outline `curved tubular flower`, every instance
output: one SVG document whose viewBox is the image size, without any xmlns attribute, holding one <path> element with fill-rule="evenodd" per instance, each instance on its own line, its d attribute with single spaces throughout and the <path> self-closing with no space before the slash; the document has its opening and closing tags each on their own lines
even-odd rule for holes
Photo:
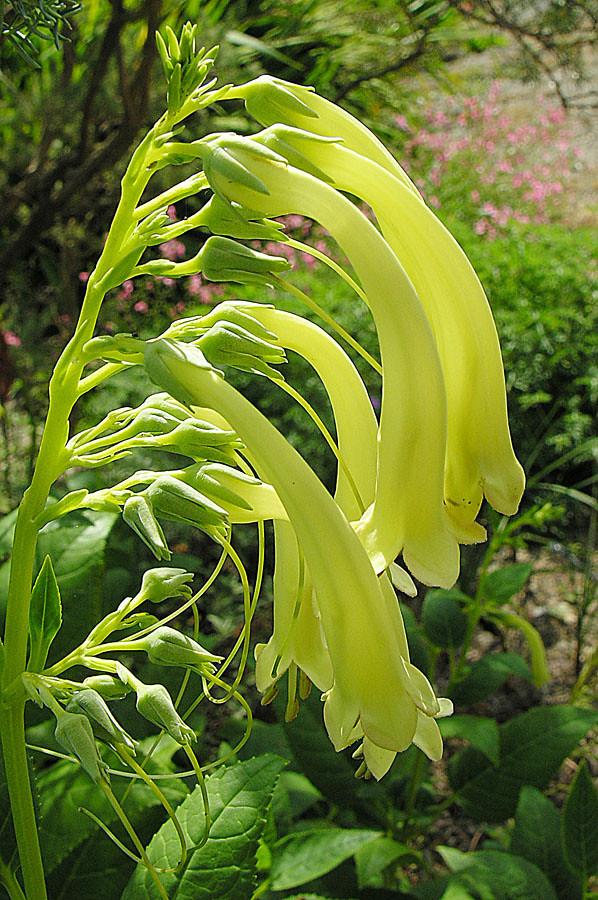
<svg viewBox="0 0 598 900">
<path fill-rule="evenodd" d="M 417 707 L 411 695 L 422 696 L 418 682 L 427 680 L 416 670 L 411 671 L 397 650 L 395 635 L 400 612 L 395 600 L 395 621 L 380 587 L 380 583 L 359 539 L 334 500 L 308 465 L 272 424 L 210 366 L 197 348 L 172 341 L 159 340 L 146 344 L 145 364 L 150 377 L 182 402 L 195 406 L 208 406 L 218 410 L 238 433 L 252 453 L 260 477 L 273 485 L 289 516 L 312 578 L 334 674 L 334 683 L 325 696 L 325 722 L 336 749 L 346 747 L 362 734 L 378 747 L 393 751 L 403 750 L 411 743 L 417 727 Z M 437 702 L 425 708 L 433 714 L 441 710 Z"/>
<path fill-rule="evenodd" d="M 248 83 L 230 88 L 226 99 L 243 99 L 247 110 L 261 125 L 268 126 L 282 122 L 320 135 L 337 137 L 361 154 L 374 160 L 396 177 L 417 197 L 421 199 L 416 187 L 402 168 L 383 144 L 361 122 L 339 106 L 319 96 L 312 88 L 294 84 L 268 75 L 263 75 Z"/>
<path fill-rule="evenodd" d="M 433 212 L 400 182 L 375 162 L 338 143 L 331 143 L 292 128 L 275 127 L 258 136 L 267 146 L 284 155 L 285 147 L 291 147 L 320 167 L 336 188 L 360 197 L 372 207 L 386 240 L 400 259 L 422 302 L 438 347 L 446 386 L 448 419 L 445 494 L 447 510 L 458 526 L 460 540 L 484 540 L 484 530 L 474 522 L 484 495 L 497 511 L 510 516 L 516 512 L 524 487 L 524 473 L 514 454 L 509 432 L 504 375 L 498 339 L 491 311 L 482 287 L 467 257 Z"/>
<path fill-rule="evenodd" d="M 376 498 L 357 526 L 377 572 L 383 571 L 402 549 L 406 566 L 423 583 L 448 587 L 455 583 L 459 568 L 459 549 L 443 504 L 446 433 L 446 398 L 440 363 L 434 339 L 418 297 L 397 258 L 377 230 L 348 199 L 326 184 L 286 163 L 283 158 L 263 148 L 255 153 L 256 142 L 227 136 L 205 147 L 204 169 L 214 191 L 265 215 L 298 213 L 320 222 L 335 238 L 352 263 L 368 299 L 378 333 L 383 373 Z M 263 184 L 269 193 L 258 191 L 235 179 L 237 170 L 244 169 Z M 227 160 L 224 170 L 219 167 L 222 152 Z M 229 160 L 235 158 L 232 176 Z"/>
<path fill-rule="evenodd" d="M 256 687 L 264 695 L 294 662 L 322 692 L 329 690 L 333 683 L 332 665 L 323 633 L 317 601 L 313 594 L 313 586 L 292 525 L 278 519 L 274 524 L 275 563 L 273 583 L 274 623 L 272 636 L 266 644 L 258 644 L 255 649 L 256 665 Z"/>
</svg>

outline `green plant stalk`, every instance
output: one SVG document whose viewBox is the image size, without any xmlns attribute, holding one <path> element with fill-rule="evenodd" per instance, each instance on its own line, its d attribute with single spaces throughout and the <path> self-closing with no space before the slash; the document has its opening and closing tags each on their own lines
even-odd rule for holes
<svg viewBox="0 0 598 900">
<path fill-rule="evenodd" d="M 17 681 L 26 669 L 29 611 L 36 547 L 39 529 L 38 518 L 43 511 L 52 485 L 68 464 L 69 454 L 66 450 L 70 414 L 79 394 L 79 380 L 85 364 L 80 357 L 81 348 L 92 336 L 106 290 L 101 280 L 125 254 L 132 213 L 150 177 L 141 164 L 153 141 L 156 125 L 138 147 L 123 178 L 121 197 L 106 244 L 97 265 L 88 282 L 86 294 L 75 332 L 58 361 L 49 384 L 49 409 L 32 480 L 20 503 L 15 529 L 7 603 L 4 641 L 5 661 L 2 677 L 3 702 L 0 706 L 0 729 L 7 783 L 26 896 L 32 900 L 45 900 L 47 895 L 31 789 L 25 741 L 24 710 L 26 699 L 23 691 L 14 691 L 9 698 L 5 690 Z"/>
</svg>

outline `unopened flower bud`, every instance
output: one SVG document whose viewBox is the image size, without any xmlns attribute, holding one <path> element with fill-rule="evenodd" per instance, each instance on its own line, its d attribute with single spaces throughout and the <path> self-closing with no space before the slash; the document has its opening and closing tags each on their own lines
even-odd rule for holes
<svg viewBox="0 0 598 900">
<path fill-rule="evenodd" d="M 167 599 L 182 597 L 186 599 L 192 596 L 192 591 L 188 584 L 193 580 L 194 575 L 181 568 L 160 567 L 148 570 L 144 573 L 140 590 L 138 596 L 153 603 L 159 603 Z"/>
<path fill-rule="evenodd" d="M 177 712 L 169 693 L 165 687 L 159 684 L 149 685 L 136 681 L 134 686 L 137 694 L 137 711 L 146 719 L 164 730 L 178 743 L 182 745 L 190 743 L 196 740 L 195 732 L 187 725 Z"/>
<path fill-rule="evenodd" d="M 89 688 L 75 692 L 66 709 L 73 713 L 82 713 L 90 722 L 95 736 L 101 740 L 111 745 L 122 743 L 126 745 L 129 749 L 134 750 L 134 741 L 121 727 L 111 712 L 106 702 L 98 692 Z"/>
<path fill-rule="evenodd" d="M 214 663 L 218 662 L 223 658 L 211 653 L 190 637 L 166 626 L 162 626 L 156 629 L 144 638 L 137 642 L 137 646 L 143 646 L 151 662 L 165 666 L 173 666 L 190 667 L 203 674 L 211 674 L 214 670 Z"/>
<path fill-rule="evenodd" d="M 102 776 L 101 769 L 104 765 L 100 759 L 91 724 L 88 718 L 81 713 L 63 712 L 58 716 L 55 732 L 55 738 L 62 747 L 78 758 L 83 768 L 95 783 L 100 783 Z"/>
<path fill-rule="evenodd" d="M 90 676 L 84 679 L 82 683 L 85 688 L 91 689 L 99 694 L 106 700 L 111 700 L 122 699 L 130 692 L 130 688 L 121 681 L 108 674 L 97 674 L 99 675 Z"/>
<path fill-rule="evenodd" d="M 227 516 L 226 511 L 207 497 L 180 480 L 168 475 L 161 475 L 143 492 L 154 512 L 169 520 L 187 523 L 200 528 L 209 527 L 222 527 L 225 523 Z"/>
<path fill-rule="evenodd" d="M 212 236 L 206 242 L 201 252 L 202 272 L 206 279 L 217 282 L 224 281 L 231 281 L 244 284 L 248 283 L 267 284 L 272 282 L 272 276 L 288 270 L 291 266 L 284 257 L 272 256 L 262 253 L 228 238 L 219 236 Z"/>
<path fill-rule="evenodd" d="M 128 498 L 123 507 L 123 519 L 137 534 L 159 560 L 169 560 L 171 555 L 162 529 L 153 512 L 151 505 L 144 496 L 138 494 Z"/>
</svg>

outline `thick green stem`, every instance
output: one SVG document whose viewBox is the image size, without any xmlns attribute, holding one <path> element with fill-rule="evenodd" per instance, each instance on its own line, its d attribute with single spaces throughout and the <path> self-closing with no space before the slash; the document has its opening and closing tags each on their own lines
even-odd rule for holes
<svg viewBox="0 0 598 900">
<path fill-rule="evenodd" d="M 24 717 L 25 698 L 22 691 L 5 691 L 9 685 L 14 685 L 26 669 L 29 613 L 36 547 L 39 528 L 38 519 L 44 508 L 52 485 L 68 464 L 70 455 L 66 449 L 70 414 L 79 394 L 79 380 L 85 364 L 80 352 L 84 344 L 92 337 L 105 291 L 100 280 L 122 257 L 130 228 L 132 213 L 150 176 L 142 169 L 138 176 L 140 151 L 146 153 L 151 131 L 134 156 L 123 182 L 123 191 L 110 233 L 97 267 L 90 279 L 76 330 L 57 363 L 49 385 L 50 403 L 37 461 L 30 486 L 25 493 L 18 512 L 13 545 L 10 579 L 7 600 L 2 681 L 3 698 L 0 707 L 0 731 L 8 789 L 26 896 L 30 900 L 46 900 L 46 890 L 26 755 Z"/>
</svg>

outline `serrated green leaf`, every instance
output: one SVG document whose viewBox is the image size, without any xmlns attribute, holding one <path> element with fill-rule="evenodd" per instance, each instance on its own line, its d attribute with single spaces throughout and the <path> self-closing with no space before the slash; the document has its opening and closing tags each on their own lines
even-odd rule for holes
<svg viewBox="0 0 598 900">
<path fill-rule="evenodd" d="M 29 650 L 28 671 L 39 672 L 44 668 L 50 646 L 61 626 L 62 618 L 62 610 L 59 590 L 51 559 L 47 554 L 33 588 L 29 614 Z"/>
<path fill-rule="evenodd" d="M 291 834 L 282 839 L 273 849 L 273 856 L 270 877 L 270 886 L 273 891 L 286 890 L 307 883 L 329 872 L 354 855 L 359 848 L 381 836 L 381 832 L 361 829 L 324 828 Z"/>
<path fill-rule="evenodd" d="M 220 769 L 207 779 L 212 825 L 207 844 L 189 853 L 186 864 L 178 875 L 168 874 L 161 876 L 167 894 L 180 900 L 249 900 L 255 888 L 256 853 L 274 788 L 285 761 L 272 755 L 266 755 Z M 168 820 L 154 836 L 147 849 L 149 860 L 159 867 L 177 866 L 179 858 L 179 843 L 173 824 Z M 176 813 L 191 848 L 202 838 L 205 819 L 200 789 L 196 789 L 179 807 Z M 138 866 L 122 895 L 122 900 L 149 900 L 158 896 L 150 876 L 143 867 Z"/>
<path fill-rule="evenodd" d="M 481 900 L 557 900 L 554 890 L 543 872 L 536 866 L 521 857 L 500 850 L 484 850 L 473 853 L 460 853 L 459 856 L 467 858 L 457 860 L 458 870 L 451 880 L 451 884 L 457 884 Z M 450 867 L 454 869 L 455 856 L 446 857 L 445 852 L 453 848 L 443 848 L 445 860 Z"/>
<path fill-rule="evenodd" d="M 571 868 L 585 879 L 596 873 L 598 866 L 598 795 L 585 760 L 579 766 L 567 798 L 563 813 L 563 842 L 566 858 Z"/>
<path fill-rule="evenodd" d="M 517 563 L 510 565 L 504 566 L 484 576 L 481 583 L 480 589 L 484 598 L 498 604 L 504 603 L 523 589 L 531 574 L 533 567 L 531 563 Z"/>
<path fill-rule="evenodd" d="M 561 826 L 559 813 L 553 803 L 536 788 L 526 785 L 521 790 L 515 816 L 515 827 L 512 835 L 510 848 L 511 852 L 526 859 L 540 868 L 551 882 L 560 900 L 581 900 L 583 892 L 581 882 L 569 871 L 565 861 L 561 839 Z"/>
<path fill-rule="evenodd" d="M 438 720 L 438 722 L 443 738 L 459 738 L 467 740 L 473 747 L 481 752 L 495 765 L 499 765 L 500 753 L 500 742 L 498 726 L 494 719 L 470 715 L 456 715 Z"/>
<path fill-rule="evenodd" d="M 458 705 L 468 706 L 481 701 L 500 688 L 512 674 L 530 681 L 532 677 L 529 667 L 523 658 L 518 654 L 509 652 L 492 654 L 486 656 L 470 665 L 469 669 L 461 680 L 455 684 L 451 692 L 451 699 Z"/>
<path fill-rule="evenodd" d="M 435 646 L 445 648 L 455 648 L 461 644 L 465 636 L 467 628 L 467 619 L 457 599 L 463 596 L 459 591 L 441 590 L 433 590 L 427 592 L 422 609 L 422 624 L 427 637 Z"/>
<path fill-rule="evenodd" d="M 500 727 L 500 766 L 495 766 L 478 750 L 469 748 L 455 755 L 449 762 L 449 778 L 458 800 L 467 813 L 479 821 L 501 822 L 514 814 L 520 789 L 525 783 L 542 789 L 558 769 L 563 760 L 598 720 L 598 713 L 565 705 L 532 709 L 516 717 Z"/>
<path fill-rule="evenodd" d="M 385 872 L 393 863 L 397 863 L 401 858 L 416 863 L 420 857 L 418 853 L 405 845 L 386 836 L 382 836 L 358 848 L 355 854 L 355 860 L 359 890 L 366 888 L 385 888 Z"/>
</svg>

